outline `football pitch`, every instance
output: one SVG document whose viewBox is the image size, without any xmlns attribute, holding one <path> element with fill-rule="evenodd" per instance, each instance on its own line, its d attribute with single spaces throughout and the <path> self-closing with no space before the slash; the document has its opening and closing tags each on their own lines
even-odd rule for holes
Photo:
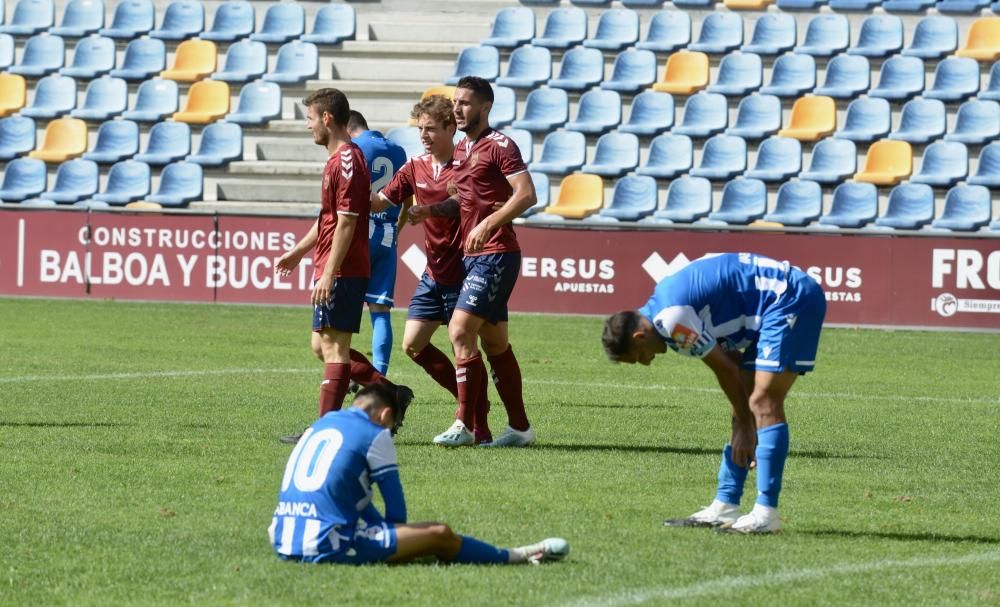
<svg viewBox="0 0 1000 607">
<path fill-rule="evenodd" d="M 1000 447 L 1000 336 L 993 334 L 825 329 L 815 371 L 796 382 L 787 405 L 792 441 L 781 502 L 785 531 L 773 537 L 734 537 L 703 529 L 664 529 L 662 519 L 687 515 L 712 501 L 721 446 L 728 435 L 728 406 L 706 366 L 667 352 L 648 367 L 609 364 L 600 349 L 600 317 L 514 316 L 510 337 L 523 370 L 528 408 L 539 444 L 521 450 L 437 449 L 429 440 L 451 423 L 455 403 L 398 349 L 404 314 L 394 312 L 396 344 L 389 376 L 414 388 L 416 398 L 396 443 L 411 521 L 444 520 L 456 530 L 506 547 L 562 535 L 573 547 L 567 561 L 535 567 L 421 564 L 402 566 L 312 566 L 281 562 L 273 554 L 266 535 L 290 446 L 278 443 L 278 436 L 303 430 L 315 412 L 321 368 L 309 351 L 309 308 L 0 299 L 0 605 L 523 605 L 607 607 L 633 605 L 1000 605 Z M 502 430 L 506 418 L 491 386 L 493 432 Z M 751 472 L 742 510 L 751 508 L 755 475 Z M 366 326 L 354 345 L 370 351 L 370 329 Z M 434 341 L 447 350 L 443 330 Z"/>
</svg>

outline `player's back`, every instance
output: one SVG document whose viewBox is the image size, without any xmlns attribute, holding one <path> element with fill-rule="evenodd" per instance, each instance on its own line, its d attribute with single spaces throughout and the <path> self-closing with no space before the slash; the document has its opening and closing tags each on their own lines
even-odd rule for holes
<svg viewBox="0 0 1000 607">
<path fill-rule="evenodd" d="M 407 161 L 406 151 L 398 144 L 385 138 L 380 131 L 367 130 L 352 139 L 362 150 L 366 160 L 371 177 L 371 192 L 377 192 L 387 185 L 393 176 Z M 384 224 L 395 226 L 400 212 L 399 208 L 391 206 L 385 210 L 377 213 L 371 213 L 372 222 L 377 225 Z"/>
</svg>

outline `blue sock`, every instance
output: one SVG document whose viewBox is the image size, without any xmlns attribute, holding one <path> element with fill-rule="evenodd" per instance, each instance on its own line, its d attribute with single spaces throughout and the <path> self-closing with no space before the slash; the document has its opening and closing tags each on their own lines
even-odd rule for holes
<svg viewBox="0 0 1000 607">
<path fill-rule="evenodd" d="M 742 496 L 744 486 L 749 470 L 738 466 L 732 461 L 732 446 L 728 443 L 724 448 L 718 476 L 718 486 L 716 499 L 722 502 L 739 505 Z"/>
<path fill-rule="evenodd" d="M 506 563 L 510 560 L 508 550 L 498 548 L 469 536 L 460 536 L 462 540 L 459 550 L 454 560 L 457 563 Z"/>
<path fill-rule="evenodd" d="M 371 320 L 373 328 L 372 343 L 373 358 L 372 365 L 383 375 L 387 375 L 392 347 L 393 337 L 390 312 L 370 312 Z"/>
<path fill-rule="evenodd" d="M 781 423 L 758 430 L 758 443 L 756 451 L 758 496 L 756 500 L 758 504 L 777 508 L 778 499 L 781 488 L 784 465 L 789 451 L 789 432 L 787 423 Z"/>
</svg>

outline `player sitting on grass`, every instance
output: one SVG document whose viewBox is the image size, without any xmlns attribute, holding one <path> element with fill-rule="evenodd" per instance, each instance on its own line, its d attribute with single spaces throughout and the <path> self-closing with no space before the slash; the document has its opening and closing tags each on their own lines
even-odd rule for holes
<svg viewBox="0 0 1000 607">
<path fill-rule="evenodd" d="M 359 390 L 351 408 L 326 414 L 309 427 L 290 455 L 281 484 L 278 504 L 268 531 L 271 543 L 280 558 L 287 560 L 357 564 L 376 562 L 403 562 L 430 556 L 449 562 L 514 564 L 563 559 L 569 551 L 568 542 L 559 538 L 549 538 L 535 544 L 511 549 L 501 549 L 473 538 L 456 534 L 445 523 L 429 522 L 406 524 L 407 513 L 391 431 L 402 420 L 402 412 L 391 389 L 375 384 Z M 377 483 L 385 505 L 384 518 L 372 504 L 372 482 Z"/>
</svg>

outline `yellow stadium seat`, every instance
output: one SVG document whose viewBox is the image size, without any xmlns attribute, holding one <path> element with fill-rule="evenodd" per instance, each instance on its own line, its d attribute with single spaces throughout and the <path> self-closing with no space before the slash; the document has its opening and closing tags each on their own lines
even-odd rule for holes
<svg viewBox="0 0 1000 607">
<path fill-rule="evenodd" d="M 421 96 L 421 101 L 433 95 L 442 95 L 453 101 L 456 86 L 442 85 L 437 86 L 433 86 L 426 89 Z"/>
<path fill-rule="evenodd" d="M 14 113 L 21 109 L 26 103 L 26 83 L 24 78 L 20 75 L 4 73 L 0 73 L 0 118 Z"/>
<path fill-rule="evenodd" d="M 177 47 L 172 69 L 164 70 L 159 74 L 163 78 L 185 82 L 194 82 L 202 79 L 216 70 L 217 58 L 217 52 L 215 44 L 211 41 L 195 39 L 190 39 L 180 43 Z"/>
<path fill-rule="evenodd" d="M 172 118 L 177 121 L 192 124 L 205 124 L 215 121 L 229 112 L 230 98 L 229 85 L 224 81 L 204 80 L 195 83 L 190 87 L 186 103 L 182 111 L 173 114 Z"/>
<path fill-rule="evenodd" d="M 680 51 L 670 56 L 665 66 L 662 79 L 654 84 L 652 88 L 657 91 L 661 91 L 679 95 L 691 95 L 706 87 L 709 81 L 709 59 L 706 54 L 699 52 Z"/>
<path fill-rule="evenodd" d="M 74 118 L 60 118 L 50 122 L 46 128 L 42 146 L 37 150 L 30 152 L 29 157 L 39 159 L 49 163 L 59 163 L 82 155 L 88 148 L 88 131 L 85 121 Z"/>
<path fill-rule="evenodd" d="M 854 180 L 882 186 L 889 186 L 894 185 L 908 178 L 912 172 L 912 150 L 910 144 L 904 141 L 886 140 L 881 140 L 874 143 L 869 147 L 863 170 L 854 176 Z"/>
<path fill-rule="evenodd" d="M 755 220 L 748 225 L 749 228 L 757 228 L 764 229 L 781 228 L 785 226 L 778 222 L 759 220 Z"/>
<path fill-rule="evenodd" d="M 163 207 L 158 203 L 150 201 L 141 200 L 132 202 L 125 205 L 126 208 L 134 210 L 159 210 Z"/>
<path fill-rule="evenodd" d="M 981 61 L 993 61 L 1000 58 L 1000 17 L 985 17 L 973 21 L 969 28 L 965 46 L 957 51 L 956 55 L 975 59 Z"/>
<path fill-rule="evenodd" d="M 596 175 L 581 173 L 576 173 L 565 177 L 560 185 L 558 196 L 556 202 L 546 208 L 544 212 L 572 219 L 582 219 L 600 211 L 603 206 L 604 185 L 601 177 Z"/>
<path fill-rule="evenodd" d="M 831 97 L 823 96 L 806 96 L 796 100 L 792 109 L 788 127 L 782 129 L 778 132 L 779 136 L 792 138 L 802 141 L 815 141 L 830 135 L 836 128 L 836 103 Z"/>
<path fill-rule="evenodd" d="M 725 0 L 724 3 L 725 7 L 730 10 L 753 10 L 766 11 L 768 6 L 774 2 L 774 0 Z"/>
</svg>

